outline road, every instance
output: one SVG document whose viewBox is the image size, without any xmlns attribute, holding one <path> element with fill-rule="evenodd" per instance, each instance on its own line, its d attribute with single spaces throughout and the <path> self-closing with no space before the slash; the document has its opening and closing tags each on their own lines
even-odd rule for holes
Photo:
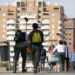
<svg viewBox="0 0 75 75">
<path fill-rule="evenodd" d="M 75 75 L 75 72 L 55 72 L 43 71 L 36 73 L 36 74 L 32 72 L 22 73 L 23 72 L 12 73 L 12 71 L 7 71 L 9 72 L 5 71 L 7 72 L 0 72 L 0 75 Z"/>
</svg>

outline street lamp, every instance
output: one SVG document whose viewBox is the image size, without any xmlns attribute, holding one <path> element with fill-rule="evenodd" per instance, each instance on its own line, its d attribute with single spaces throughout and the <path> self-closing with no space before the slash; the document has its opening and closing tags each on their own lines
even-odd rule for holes
<svg viewBox="0 0 75 75">
<path fill-rule="evenodd" d="M 24 19 L 26 22 L 26 34 L 27 32 L 27 26 L 28 18 L 26 16 Z"/>
</svg>

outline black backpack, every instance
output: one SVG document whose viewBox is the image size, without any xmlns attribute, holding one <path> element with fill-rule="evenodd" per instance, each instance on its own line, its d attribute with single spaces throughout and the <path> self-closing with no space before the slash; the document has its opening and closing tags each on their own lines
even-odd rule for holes
<svg viewBox="0 0 75 75">
<path fill-rule="evenodd" d="M 17 43 L 21 42 L 25 42 L 26 38 L 25 39 L 26 33 L 24 32 L 22 32 L 19 30 L 18 29 L 15 35 L 14 41 Z"/>
<path fill-rule="evenodd" d="M 25 32 L 21 32 L 21 39 L 20 37 L 21 41 L 21 42 L 25 42 L 26 38 L 26 33 Z"/>
</svg>

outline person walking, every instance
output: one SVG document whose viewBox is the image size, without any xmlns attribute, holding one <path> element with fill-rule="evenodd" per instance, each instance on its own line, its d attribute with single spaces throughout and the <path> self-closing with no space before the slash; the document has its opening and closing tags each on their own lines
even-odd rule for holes
<svg viewBox="0 0 75 75">
<path fill-rule="evenodd" d="M 75 50 L 71 53 L 70 54 L 70 58 L 72 62 L 72 71 L 74 71 L 75 73 Z"/>
<path fill-rule="evenodd" d="M 45 61 L 46 57 L 46 50 L 44 49 L 42 49 L 41 53 L 40 62 L 41 66 L 40 64 L 41 68 L 41 70 L 44 70 Z"/>
<path fill-rule="evenodd" d="M 22 31 L 18 29 L 16 32 L 14 39 L 15 43 L 16 43 L 14 47 L 14 64 L 13 73 L 16 73 L 16 70 L 17 62 L 19 58 L 19 54 L 21 53 L 22 59 L 22 72 L 26 72 L 25 66 L 26 62 L 26 52 L 27 52 L 25 44 L 25 37 L 26 33 L 24 32 L 20 32 Z"/>
<path fill-rule="evenodd" d="M 34 73 L 37 73 L 37 69 L 39 64 L 41 53 L 42 48 L 43 36 L 43 32 L 39 30 L 38 29 L 38 25 L 39 24 L 35 23 L 31 26 L 33 27 L 33 31 L 30 32 L 29 37 L 29 38 L 31 42 L 32 56 L 33 63 L 34 69 Z"/>
<path fill-rule="evenodd" d="M 57 56 L 59 60 L 60 67 L 60 71 L 64 71 L 64 65 L 65 53 L 65 48 L 63 44 L 63 42 L 64 41 L 60 40 L 58 45 L 54 47 L 56 48 L 53 49 L 53 53 L 56 53 L 57 51 Z"/>
<path fill-rule="evenodd" d="M 66 67 L 66 71 L 70 70 L 69 69 L 69 47 L 67 46 L 67 42 L 65 41 L 64 40 L 63 44 L 65 47 L 65 59 Z"/>
</svg>

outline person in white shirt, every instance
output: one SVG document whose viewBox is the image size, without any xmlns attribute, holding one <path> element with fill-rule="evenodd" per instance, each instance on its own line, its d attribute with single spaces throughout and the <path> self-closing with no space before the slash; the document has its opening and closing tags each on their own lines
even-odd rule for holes
<svg viewBox="0 0 75 75">
<path fill-rule="evenodd" d="M 53 49 L 53 53 L 57 53 L 57 56 L 59 60 L 60 67 L 60 71 L 64 71 L 64 66 L 65 54 L 65 48 L 63 44 L 63 42 L 64 41 L 60 40 L 58 45 Z"/>
<path fill-rule="evenodd" d="M 64 40 L 63 44 L 65 48 L 65 59 L 66 67 L 66 71 L 70 70 L 69 69 L 69 47 L 67 46 L 67 42 L 65 41 Z"/>
</svg>

